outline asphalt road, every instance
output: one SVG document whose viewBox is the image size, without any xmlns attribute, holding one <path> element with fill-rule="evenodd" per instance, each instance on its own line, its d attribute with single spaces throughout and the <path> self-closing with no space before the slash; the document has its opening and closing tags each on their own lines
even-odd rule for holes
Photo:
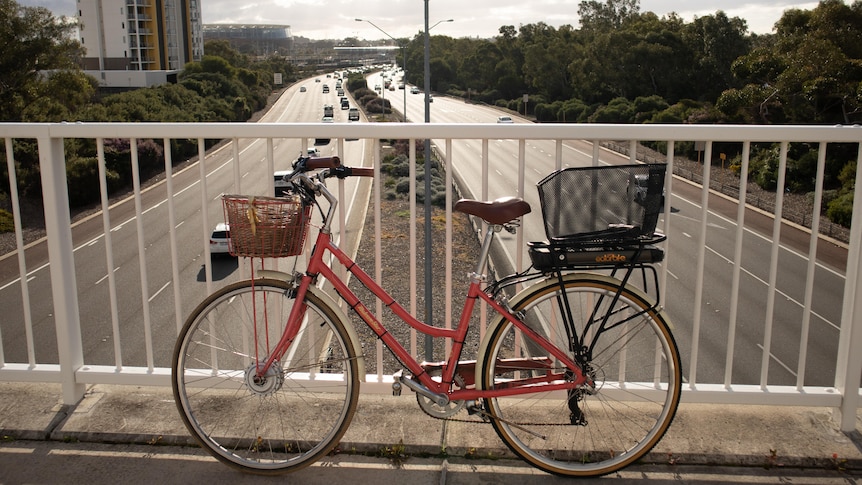
<svg viewBox="0 0 862 485">
<path fill-rule="evenodd" d="M 666 265 L 668 274 L 665 304 L 675 324 L 675 333 L 682 353 L 687 380 L 720 384 L 731 371 L 734 383 L 758 384 L 763 375 L 763 348 L 769 346 L 768 383 L 794 386 L 798 373 L 800 344 L 809 348 L 805 365 L 805 385 L 832 385 L 846 252 L 825 242 L 819 245 L 813 294 L 806 300 L 807 238 L 790 226 L 782 228 L 782 245 L 776 253 L 766 236 L 772 233 L 771 220 L 748 210 L 742 253 L 743 257 L 733 355 L 725 351 L 730 337 L 732 264 L 735 233 L 735 204 L 714 196 L 708 197 L 710 210 L 705 226 L 701 224 L 700 191 L 676 180 L 672 189 Z M 206 258 L 208 232 L 222 216 L 218 197 L 223 193 L 270 194 L 273 170 L 286 169 L 304 148 L 299 140 L 239 140 L 235 146 L 242 164 L 234 164 L 234 145 L 227 145 L 209 154 L 204 165 L 194 164 L 173 178 L 174 215 L 168 212 L 166 184 L 160 183 L 143 192 L 139 201 L 128 199 L 114 205 L 109 213 L 111 231 L 105 236 L 101 214 L 74 226 L 73 234 L 86 363 L 168 367 L 176 329 L 195 304 L 218 286 L 249 274 L 231 258 Z M 525 241 L 544 239 L 535 183 L 558 167 L 591 165 L 593 144 L 581 141 L 511 140 L 458 140 L 447 146 L 442 140 L 435 143 L 439 152 L 448 152 L 457 181 L 480 180 L 488 173 L 488 185 L 474 184 L 464 188 L 466 196 L 489 199 L 510 195 L 522 196 L 534 207 L 517 236 L 502 235 L 503 247 L 513 267 L 526 265 Z M 51 287 L 44 244 L 36 244 L 26 252 L 32 334 L 27 333 L 15 257 L 0 261 L 0 302 L 5 314 L 1 328 L 6 362 L 28 362 L 28 349 L 39 363 L 56 361 L 55 331 L 51 311 Z M 338 104 L 334 89 L 323 95 L 320 83 L 308 79 L 304 93 L 296 85 L 287 90 L 263 121 L 319 121 L 323 104 Z M 494 122 L 499 113 L 492 109 L 438 96 L 430 107 L 433 123 Z M 334 141 L 318 148 L 324 156 L 340 153 L 348 165 L 359 165 L 369 150 L 364 141 Z M 396 90 L 390 100 L 397 111 L 406 97 L 409 120 L 423 120 L 424 95 Z M 604 149 L 599 157 L 605 163 L 622 163 L 628 160 Z M 368 197 L 351 186 L 346 199 L 362 204 Z M 802 329 L 805 301 L 811 302 L 810 329 Z M 699 250 L 704 249 L 702 288 L 697 283 Z M 153 263 L 176 258 L 177 275 L 166 265 Z M 334 109 L 336 121 L 346 121 L 347 110 Z M 105 256 L 105 242 L 110 238 L 111 272 Z M 116 308 L 112 310 L 111 279 L 117 289 Z M 777 281 L 778 292 L 769 294 L 767 282 Z M 134 219 L 135 203 L 140 205 L 144 217 Z M 693 324 L 699 294 L 699 327 Z M 149 347 L 147 335 L 155 336 Z"/>
<path fill-rule="evenodd" d="M 675 325 L 674 332 L 685 363 L 684 376 L 690 382 L 723 384 L 728 374 L 735 384 L 797 385 L 801 369 L 805 385 L 833 386 L 847 250 L 824 239 L 818 243 L 812 293 L 806 298 L 806 277 L 809 271 L 809 233 L 789 225 L 782 225 L 779 249 L 773 253 L 773 219 L 755 210 L 746 210 L 737 309 L 734 314 L 732 289 L 737 209 L 735 202 L 711 193 L 707 198 L 709 209 L 706 224 L 702 225 L 702 189 L 677 178 L 672 185 L 666 266 L 668 273 L 664 302 Z M 530 262 L 524 250 L 526 241 L 545 239 L 536 183 L 557 168 L 592 165 L 593 143 L 579 140 L 552 141 L 546 140 L 455 140 L 448 147 L 443 140 L 434 140 L 437 151 L 448 156 L 465 197 L 488 199 L 517 195 L 529 201 L 534 211 L 523 219 L 523 228 L 514 236 L 501 232 L 503 251 L 508 267 L 525 268 Z M 495 123 L 500 112 L 489 107 L 466 103 L 462 100 L 437 95 L 430 107 L 432 123 Z M 424 94 L 411 94 L 409 84 L 406 90 L 388 91 L 393 108 L 400 111 L 405 96 L 409 120 L 424 121 Z M 606 164 L 629 163 L 629 158 L 605 149 L 599 149 L 599 160 Z M 800 350 L 804 346 L 808 351 L 801 365 Z M 698 285 L 697 271 L 703 271 L 702 287 Z M 776 292 L 769 293 L 769 282 L 776 282 Z M 487 185 L 466 182 L 483 180 L 488 175 Z M 701 247 L 704 251 L 702 270 L 699 265 Z M 515 123 L 528 122 L 513 115 Z M 808 314 L 808 327 L 802 325 Z"/>
<path fill-rule="evenodd" d="M 102 215 L 98 214 L 75 224 L 73 228 L 74 249 L 85 362 L 94 365 L 109 365 L 169 367 L 177 331 L 196 304 L 221 285 L 248 276 L 249 269 L 239 265 L 236 259 L 219 255 L 208 258 L 208 238 L 215 224 L 223 220 L 220 195 L 233 193 L 272 195 L 273 170 L 286 170 L 303 150 L 301 140 L 275 140 L 270 147 L 265 140 L 237 140 L 236 148 L 230 143 L 208 153 L 204 164 L 194 163 L 176 174 L 172 181 L 173 215 L 169 211 L 167 186 L 163 181 L 143 190 L 138 201 L 131 197 L 116 203 L 110 208 L 107 235 Z M 26 330 L 16 258 L 4 258 L 0 263 L 0 306 L 5 310 L 1 326 L 6 362 L 28 362 L 30 353 L 38 363 L 58 362 L 56 337 L 52 314 L 51 285 L 46 246 L 43 240 L 26 251 L 29 309 L 33 324 L 31 333 Z M 306 92 L 299 92 L 299 85 L 288 88 L 262 121 L 320 121 L 323 104 L 338 104 L 335 89 L 325 96 L 310 80 Z M 324 156 L 339 154 L 352 165 L 361 165 L 367 158 L 367 142 L 360 140 L 316 146 Z M 345 183 L 341 209 L 365 211 L 370 182 L 352 179 Z M 336 121 L 347 121 L 347 111 L 335 110 Z M 177 260 L 177 275 L 172 274 L 171 266 L 161 262 Z M 109 246 L 112 271 L 107 271 L 106 242 Z M 337 231 L 348 218 L 342 215 L 333 227 Z M 142 218 L 135 218 L 135 205 L 141 206 Z M 354 223 L 347 231 L 358 235 L 359 229 Z M 347 236 L 343 248 L 348 249 L 353 239 Z M 235 148 L 239 155 L 240 164 L 235 163 Z M 306 146 L 313 146 L 314 140 L 305 140 Z M 111 287 L 117 288 L 115 298 L 111 295 Z M 362 221 L 364 217 L 348 219 Z"/>
</svg>

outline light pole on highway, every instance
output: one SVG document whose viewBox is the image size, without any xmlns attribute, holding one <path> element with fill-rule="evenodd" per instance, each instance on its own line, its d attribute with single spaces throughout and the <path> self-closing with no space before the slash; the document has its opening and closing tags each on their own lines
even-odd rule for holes
<svg viewBox="0 0 862 485">
<path fill-rule="evenodd" d="M 430 38 L 429 31 L 441 23 L 448 22 L 454 22 L 454 19 L 440 20 L 430 27 L 429 26 L 429 0 L 424 0 L 425 8 L 425 21 L 424 44 L 424 66 L 425 116 L 424 123 L 430 123 L 430 101 L 431 97 L 430 90 Z M 430 142 L 427 139 L 426 144 Z M 426 151 L 429 147 L 426 145 Z"/>
<path fill-rule="evenodd" d="M 378 29 L 378 30 L 398 44 L 402 52 L 402 67 L 403 71 L 402 84 L 406 83 L 406 45 L 402 45 L 399 41 L 375 24 L 369 20 L 357 18 L 354 21 L 361 22 L 366 22 Z M 405 123 L 407 119 L 406 100 L 406 85 L 403 93 L 403 116 Z M 384 97 L 384 120 L 385 118 L 385 95 Z"/>
<path fill-rule="evenodd" d="M 425 218 L 424 225 L 425 249 L 425 323 L 433 325 L 432 275 L 431 214 L 431 156 L 430 139 L 426 137 L 424 143 L 424 214 Z M 424 0 L 424 71 L 425 113 L 424 120 L 426 124 L 430 122 L 430 30 L 443 22 L 453 22 L 454 19 L 441 20 L 429 28 L 429 0 Z M 433 361 L 433 338 L 429 335 L 425 336 L 425 357 L 428 362 Z"/>
</svg>

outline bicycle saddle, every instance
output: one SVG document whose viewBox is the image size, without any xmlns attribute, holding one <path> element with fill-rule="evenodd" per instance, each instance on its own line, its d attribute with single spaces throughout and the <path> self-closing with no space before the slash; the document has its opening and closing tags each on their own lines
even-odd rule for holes
<svg viewBox="0 0 862 485">
<path fill-rule="evenodd" d="M 454 210 L 479 217 L 491 224 L 499 225 L 507 223 L 524 215 L 531 212 L 530 204 L 522 199 L 514 197 L 503 197 L 492 201 L 481 201 L 469 199 L 461 199 L 454 204 Z"/>
</svg>

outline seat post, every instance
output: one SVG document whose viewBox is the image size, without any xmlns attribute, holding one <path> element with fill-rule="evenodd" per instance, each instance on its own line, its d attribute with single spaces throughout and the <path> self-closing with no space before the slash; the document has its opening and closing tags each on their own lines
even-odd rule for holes
<svg viewBox="0 0 862 485">
<path fill-rule="evenodd" d="M 502 225 L 489 224 L 485 232 L 477 263 L 476 270 L 471 276 L 474 278 L 483 278 L 485 275 L 485 269 L 487 265 L 490 249 L 495 233 L 499 232 L 502 228 Z"/>
</svg>

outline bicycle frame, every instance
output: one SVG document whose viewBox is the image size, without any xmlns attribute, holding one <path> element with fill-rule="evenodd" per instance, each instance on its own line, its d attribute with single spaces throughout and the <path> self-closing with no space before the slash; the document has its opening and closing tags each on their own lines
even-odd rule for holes
<svg viewBox="0 0 862 485">
<path fill-rule="evenodd" d="M 598 476 L 619 470 L 644 456 L 666 432 L 676 412 L 683 382 L 679 353 L 665 314 L 643 290 L 626 284 L 637 266 L 662 261 L 662 249 L 647 245 L 643 260 L 629 247 L 582 246 L 549 242 L 530 243 L 530 269 L 498 279 L 491 277 L 489 254 L 494 237 L 504 228 L 512 233 L 532 207 L 520 197 L 505 197 L 490 201 L 460 199 L 452 209 L 487 222 L 475 269 L 468 276 L 465 302 L 456 328 L 439 328 L 415 318 L 333 241 L 331 228 L 338 200 L 324 185 L 328 177 L 378 176 L 378 169 L 342 166 L 338 157 L 299 158 L 284 179 L 289 199 L 224 197 L 226 211 L 240 235 L 231 252 L 239 257 L 270 258 L 302 254 L 312 204 L 320 208 L 322 219 L 304 271 L 287 273 L 252 266 L 251 279 L 230 284 L 203 300 L 186 320 L 174 348 L 171 373 L 173 393 L 185 427 L 213 457 L 237 469 L 267 475 L 301 469 L 331 452 L 340 442 L 357 410 L 364 371 L 363 351 L 353 326 L 331 292 L 348 305 L 400 362 L 392 378 L 393 395 L 407 387 L 416 393 L 420 410 L 437 419 L 451 419 L 464 410 L 492 426 L 505 445 L 526 462 L 549 473 L 574 477 Z M 415 332 L 447 341 L 452 350 L 444 360 L 421 363 L 406 350 L 407 337 L 397 337 L 387 329 L 390 313 Z M 496 313 L 474 359 L 469 327 L 474 324 L 477 301 Z M 384 315 L 373 313 L 359 296 L 371 302 L 365 290 L 374 295 L 375 308 L 388 307 Z M 597 266 L 613 272 L 609 275 L 577 269 Z M 627 271 L 621 281 L 612 274 L 616 268 Z M 514 284 L 525 287 L 509 296 Z M 327 210 L 319 199 L 323 196 L 330 202 Z"/>
<path fill-rule="evenodd" d="M 296 301 L 303 302 L 309 285 L 314 284 L 320 274 L 333 285 L 334 289 L 408 369 L 419 382 L 432 392 L 445 395 L 451 400 L 467 400 L 533 393 L 538 391 L 565 390 L 592 384 L 573 360 L 543 337 L 520 320 L 481 289 L 479 276 L 472 278 L 459 322 L 455 329 L 446 329 L 432 326 L 420 321 L 408 312 L 331 240 L 331 235 L 322 229 L 318 234 L 306 272 L 301 279 L 296 292 Z M 470 320 L 477 298 L 482 300 L 563 364 L 564 369 L 555 372 L 548 361 L 530 361 L 536 370 L 546 370 L 545 375 L 514 380 L 506 387 L 497 389 L 453 388 L 465 337 L 470 325 Z M 324 255 L 327 251 L 334 255 L 337 261 L 391 309 L 400 319 L 419 332 L 434 337 L 452 339 L 452 349 L 450 356 L 443 365 L 443 377 L 438 383 L 423 367 L 383 325 L 324 261 Z M 305 311 L 305 305 L 298 304 L 293 306 L 284 334 L 259 371 L 262 376 L 270 366 L 284 355 L 297 333 Z"/>
</svg>

